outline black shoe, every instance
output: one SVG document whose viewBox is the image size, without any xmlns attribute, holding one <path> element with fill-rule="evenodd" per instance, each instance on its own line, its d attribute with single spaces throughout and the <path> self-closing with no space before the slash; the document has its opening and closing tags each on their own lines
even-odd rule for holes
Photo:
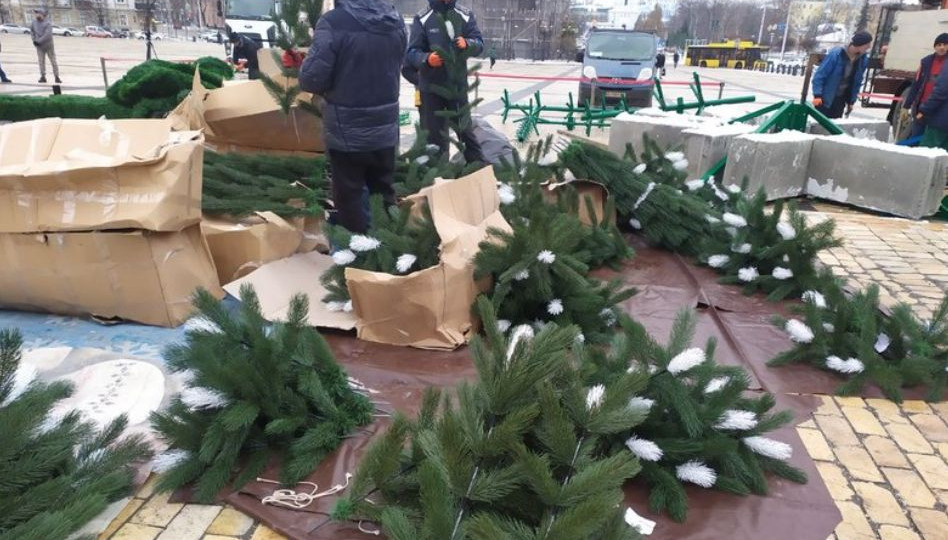
<svg viewBox="0 0 948 540">
<path fill-rule="evenodd" d="M 59 77 L 55 77 L 55 83 L 60 84 L 62 83 L 61 79 Z"/>
<path fill-rule="evenodd" d="M 8 79 L 4 79 L 0 80 L 0 83 L 5 84 L 12 83 L 12 80 Z"/>
<path fill-rule="evenodd" d="M 38 82 L 41 83 L 46 83 L 47 81 L 45 76 L 44 76 L 40 78 Z"/>
</svg>

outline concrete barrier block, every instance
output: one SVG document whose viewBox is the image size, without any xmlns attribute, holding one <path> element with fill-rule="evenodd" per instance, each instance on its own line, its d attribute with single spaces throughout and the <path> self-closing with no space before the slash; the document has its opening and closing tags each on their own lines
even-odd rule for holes
<svg viewBox="0 0 948 540">
<path fill-rule="evenodd" d="M 609 150 L 622 157 L 625 153 L 626 145 L 631 143 L 637 153 L 641 152 L 643 145 L 643 136 L 647 135 L 664 149 L 678 150 L 683 148 L 686 138 L 682 132 L 688 129 L 709 125 L 717 125 L 721 123 L 704 118 L 691 115 L 682 115 L 654 116 L 622 113 L 612 120 L 609 137 Z"/>
<path fill-rule="evenodd" d="M 807 174 L 806 193 L 813 196 L 909 218 L 917 219 L 936 213 L 944 193 L 948 171 L 948 153 L 941 149 L 913 148 L 841 135 L 819 137 L 814 144 Z"/>
<path fill-rule="evenodd" d="M 809 134 L 793 131 L 785 131 L 777 133 L 749 134 L 735 137 L 730 141 L 727 154 L 728 158 L 723 177 L 722 184 L 727 185 L 734 184 L 740 186 L 746 176 L 748 180 L 747 192 L 754 195 L 761 187 L 766 191 L 768 200 L 794 197 L 803 193 L 807 179 L 807 169 L 813 144 L 817 137 Z"/>
<path fill-rule="evenodd" d="M 883 119 L 870 119 L 842 118 L 833 120 L 846 134 L 859 139 L 868 139 L 886 142 L 890 142 L 891 127 L 888 122 Z M 808 123 L 808 132 L 817 135 L 829 135 L 829 133 L 820 125 L 811 119 Z"/>
<path fill-rule="evenodd" d="M 685 148 L 685 154 L 689 163 L 688 172 L 692 177 L 700 177 L 727 155 L 729 144 L 733 138 L 752 132 L 756 127 L 746 124 L 731 124 L 718 126 L 706 126 L 684 130 L 682 134 L 686 137 Z"/>
</svg>

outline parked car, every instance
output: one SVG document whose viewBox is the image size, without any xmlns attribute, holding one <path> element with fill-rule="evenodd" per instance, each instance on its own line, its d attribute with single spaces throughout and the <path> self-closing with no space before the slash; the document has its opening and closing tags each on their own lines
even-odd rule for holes
<svg viewBox="0 0 948 540">
<path fill-rule="evenodd" d="M 201 41 L 205 41 L 211 43 L 218 43 L 218 38 L 219 34 L 218 31 L 208 31 L 200 34 L 199 38 Z"/>
<path fill-rule="evenodd" d="M 111 33 L 103 28 L 96 26 L 86 26 L 85 31 L 83 35 L 87 37 L 108 38 L 112 38 L 113 36 Z"/>
<path fill-rule="evenodd" d="M 164 35 L 158 32 L 151 32 L 151 40 L 159 40 L 166 39 Z M 145 40 L 146 36 L 145 32 L 137 32 L 137 39 L 141 40 Z"/>
<path fill-rule="evenodd" d="M 0 24 L 0 33 L 14 33 L 29 34 L 30 32 L 29 28 L 15 24 L 9 23 L 4 24 Z"/>
<path fill-rule="evenodd" d="M 110 33 L 112 37 L 119 38 L 128 38 L 130 34 L 128 33 L 130 32 L 128 28 L 120 28 L 116 29 L 108 27 L 105 27 L 104 30 Z"/>
<path fill-rule="evenodd" d="M 84 33 L 74 28 L 68 27 L 63 27 L 54 25 L 52 29 L 53 34 L 56 35 L 68 37 L 75 36 L 79 36 Z"/>
</svg>

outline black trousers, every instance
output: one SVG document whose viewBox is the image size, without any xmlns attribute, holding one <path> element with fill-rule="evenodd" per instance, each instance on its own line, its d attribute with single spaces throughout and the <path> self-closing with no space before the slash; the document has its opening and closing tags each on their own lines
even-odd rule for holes
<svg viewBox="0 0 948 540">
<path fill-rule="evenodd" d="M 448 119 L 437 113 L 444 110 L 456 112 L 467 104 L 467 100 L 455 101 L 447 100 L 435 93 L 423 91 L 421 103 L 421 124 L 427 131 L 427 137 L 428 143 L 439 147 L 442 152 L 449 152 Z M 467 162 L 484 161 L 481 147 L 474 134 L 474 130 L 470 115 L 465 115 L 467 117 L 458 119 L 459 123 L 466 126 L 457 135 L 464 147 L 464 157 Z"/>
<path fill-rule="evenodd" d="M 838 119 L 842 117 L 846 107 L 847 103 L 844 97 L 837 96 L 828 107 L 825 101 L 822 106 L 818 107 L 818 110 L 829 118 L 834 119 Z"/>
<path fill-rule="evenodd" d="M 335 223 L 355 233 L 365 233 L 368 228 L 368 221 L 364 208 L 364 192 L 367 187 L 370 195 L 381 194 L 387 207 L 397 204 L 393 184 L 393 177 L 395 169 L 396 147 L 390 147 L 378 150 L 363 152 L 346 152 L 329 149 L 329 154 L 332 177 L 332 194 L 336 215 Z"/>
</svg>

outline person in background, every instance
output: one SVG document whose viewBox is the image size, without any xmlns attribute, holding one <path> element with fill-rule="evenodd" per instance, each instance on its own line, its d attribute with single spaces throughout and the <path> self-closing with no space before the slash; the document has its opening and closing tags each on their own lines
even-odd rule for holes
<svg viewBox="0 0 948 540">
<path fill-rule="evenodd" d="M 921 105 L 927 101 L 933 92 L 935 84 L 942 70 L 948 51 L 948 33 L 941 33 L 934 41 L 934 52 L 922 59 L 913 84 L 902 96 L 902 109 L 911 113 L 913 119 L 917 116 Z M 908 138 L 914 137 L 924 134 L 925 128 L 923 121 L 914 121 Z"/>
<path fill-rule="evenodd" d="M 1 65 L 0 67 L 0 83 L 7 84 L 12 82 L 7 76 L 5 72 L 3 70 Z M 2 52 L 2 44 L 0 44 L 0 52 Z"/>
<path fill-rule="evenodd" d="M 655 60 L 656 76 L 664 76 L 665 74 L 666 55 L 665 55 L 664 51 L 660 50 L 657 55 Z"/>
<path fill-rule="evenodd" d="M 41 76 L 38 83 L 47 83 L 46 74 L 46 58 L 48 57 L 51 63 L 55 82 L 61 83 L 58 66 L 53 41 L 52 24 L 46 19 L 47 13 L 45 9 L 37 9 L 35 12 L 35 20 L 32 22 L 30 30 L 32 40 L 37 52 L 38 63 Z"/>
<path fill-rule="evenodd" d="M 677 69 L 680 59 L 680 55 L 677 49 L 674 51 L 673 58 L 673 64 L 675 69 Z"/>
<path fill-rule="evenodd" d="M 924 126 L 924 130 L 920 145 L 924 147 L 940 148 L 948 150 L 948 76 L 941 76 L 936 79 L 930 95 L 919 107 L 915 117 L 916 121 Z"/>
<path fill-rule="evenodd" d="M 490 70 L 492 70 L 497 60 L 497 55 L 496 48 L 492 45 L 488 52 L 488 56 L 490 64 Z"/>
<path fill-rule="evenodd" d="M 855 33 L 847 47 L 836 47 L 828 53 L 813 76 L 813 106 L 829 118 L 836 119 L 842 117 L 845 109 L 846 114 L 850 114 L 858 97 L 869 60 L 867 53 L 871 47 L 873 36 L 864 30 Z"/>
<path fill-rule="evenodd" d="M 355 233 L 366 233 L 369 223 L 364 208 L 364 193 L 380 194 L 385 204 L 391 206 L 397 204 L 393 184 L 396 155 L 399 139 L 399 78 L 407 39 L 404 21 L 392 5 L 384 0 L 346 0 L 319 18 L 314 30 L 314 40 L 301 68 L 299 82 L 302 90 L 320 95 L 325 99 L 323 122 L 332 178 L 331 183 L 336 223 Z"/>
<path fill-rule="evenodd" d="M 254 40 L 244 35 L 231 31 L 229 33 L 229 39 L 232 44 L 232 52 L 231 56 L 235 65 L 239 65 L 242 61 L 248 72 L 248 78 L 252 80 L 259 79 L 259 67 L 258 52 L 262 46 Z"/>
<path fill-rule="evenodd" d="M 443 58 L 435 51 L 435 46 L 447 51 L 451 46 L 461 50 L 470 48 L 475 57 L 483 51 L 483 40 L 473 13 L 455 5 L 455 0 L 429 0 L 429 7 L 415 15 L 404 63 L 419 71 L 419 89 L 421 93 L 422 124 L 427 128 L 429 144 L 437 145 L 443 153 L 449 151 L 449 140 L 447 134 L 447 119 L 438 113 L 445 110 L 459 111 L 468 104 L 468 81 L 466 75 L 460 80 L 450 80 Z M 457 134 L 464 146 L 464 157 L 468 163 L 483 161 L 480 146 L 474 134 L 473 125 L 469 117 L 458 121 L 466 126 Z M 438 86 L 451 88 L 458 91 L 459 97 L 450 101 L 435 91 Z M 437 15 L 450 23 L 455 32 L 451 36 L 443 34 Z"/>
</svg>

